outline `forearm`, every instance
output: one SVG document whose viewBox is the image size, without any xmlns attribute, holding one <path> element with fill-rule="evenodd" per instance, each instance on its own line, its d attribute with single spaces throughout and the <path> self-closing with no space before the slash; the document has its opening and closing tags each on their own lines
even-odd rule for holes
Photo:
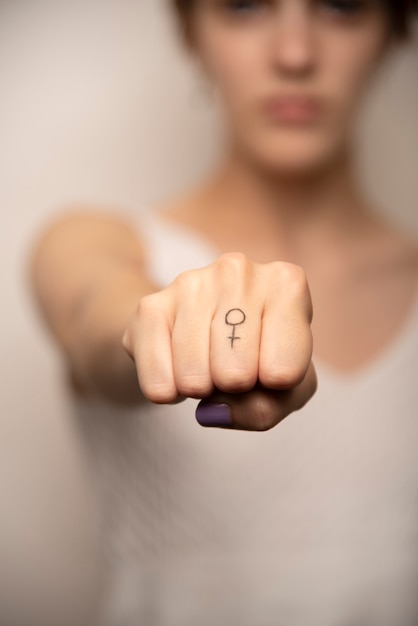
<svg viewBox="0 0 418 626">
<path fill-rule="evenodd" d="M 100 275 L 76 303 L 69 321 L 67 353 L 74 375 L 86 390 L 100 395 L 115 403 L 127 405 L 136 404 L 144 400 L 139 387 L 135 365 L 122 346 L 123 333 L 142 296 L 155 291 L 156 287 L 137 272 L 135 266 L 131 267 L 125 262 L 118 264 L 113 263 L 103 268 Z"/>
<path fill-rule="evenodd" d="M 145 273 L 144 253 L 136 232 L 129 224 L 113 216 L 75 211 L 61 217 L 42 232 L 29 257 L 29 278 L 34 295 L 45 321 L 67 360 L 72 379 L 76 388 L 85 392 L 97 392 L 113 401 L 125 404 L 141 401 L 141 397 L 134 364 L 121 345 L 125 327 L 134 312 L 140 297 L 157 290 L 148 280 Z"/>
</svg>

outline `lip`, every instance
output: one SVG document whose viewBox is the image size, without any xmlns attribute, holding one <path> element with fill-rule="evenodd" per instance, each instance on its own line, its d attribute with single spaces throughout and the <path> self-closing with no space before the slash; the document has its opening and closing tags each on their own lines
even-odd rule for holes
<svg viewBox="0 0 418 626">
<path fill-rule="evenodd" d="M 320 102 L 317 98 L 304 96 L 276 96 L 264 100 L 262 107 L 265 114 L 272 120 L 285 123 L 293 123 L 300 124 L 311 123 L 317 119 L 321 112 L 322 107 Z"/>
</svg>

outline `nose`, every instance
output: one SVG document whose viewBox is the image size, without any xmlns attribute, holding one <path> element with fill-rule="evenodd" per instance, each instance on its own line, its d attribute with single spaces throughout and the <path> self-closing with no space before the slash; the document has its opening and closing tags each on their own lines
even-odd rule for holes
<svg viewBox="0 0 418 626">
<path fill-rule="evenodd" d="M 313 21 L 308 9 L 297 2 L 291 1 L 283 2 L 278 10 L 276 15 L 272 21 L 272 27 L 270 43 L 270 50 L 271 58 L 276 70 L 283 74 L 296 77 L 303 77 L 311 74 L 315 67 L 317 60 L 316 40 Z"/>
</svg>

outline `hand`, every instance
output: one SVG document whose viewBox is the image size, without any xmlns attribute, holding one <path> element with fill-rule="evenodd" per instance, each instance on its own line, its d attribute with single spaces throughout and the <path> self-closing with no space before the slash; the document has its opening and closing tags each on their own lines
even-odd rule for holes
<svg viewBox="0 0 418 626">
<path fill-rule="evenodd" d="M 305 274 L 299 266 L 278 262 L 257 265 L 240 253 L 225 254 L 208 267 L 182 273 L 167 288 L 142 298 L 123 336 L 123 346 L 135 362 L 140 387 L 145 398 L 155 403 L 175 403 L 187 397 L 203 399 L 197 410 L 197 419 L 202 425 L 255 430 L 269 430 L 290 413 L 301 408 L 315 392 L 317 383 L 312 361 L 312 336 L 310 326 L 312 318 L 312 305 Z"/>
</svg>

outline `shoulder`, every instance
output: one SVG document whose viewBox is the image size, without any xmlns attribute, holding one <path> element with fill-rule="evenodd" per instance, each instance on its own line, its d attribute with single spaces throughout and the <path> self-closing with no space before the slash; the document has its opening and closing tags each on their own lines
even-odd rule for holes
<svg viewBox="0 0 418 626">
<path fill-rule="evenodd" d="M 129 217 L 127 213 L 116 209 L 74 206 L 76 207 L 66 207 L 51 217 L 44 229 L 45 233 L 56 231 L 83 231 L 96 237 L 104 236 L 125 237 L 133 236 L 136 232 L 132 218 Z"/>
<path fill-rule="evenodd" d="M 42 226 L 35 245 L 35 251 L 40 251 L 45 248 L 56 248 L 65 249 L 70 248 L 97 250 L 104 248 L 110 251 L 122 251 L 134 253 L 138 256 L 142 254 L 144 247 L 140 231 L 133 219 L 125 212 L 114 209 L 76 206 L 74 207 L 67 207 L 49 218 Z"/>
</svg>

